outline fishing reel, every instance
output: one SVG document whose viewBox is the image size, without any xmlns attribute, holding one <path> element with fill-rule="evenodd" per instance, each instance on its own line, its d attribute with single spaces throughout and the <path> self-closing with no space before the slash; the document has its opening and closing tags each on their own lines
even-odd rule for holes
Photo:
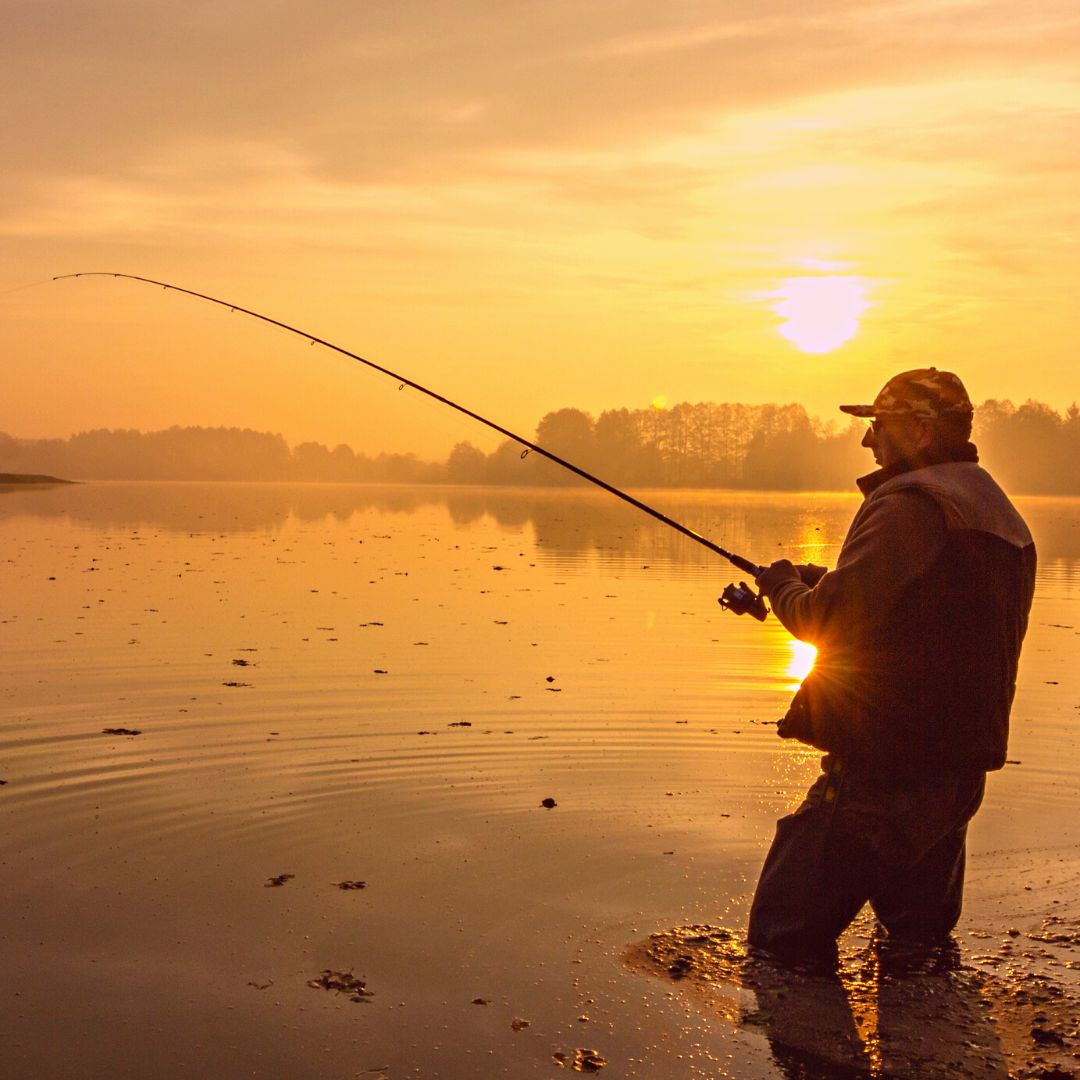
<svg viewBox="0 0 1080 1080">
<path fill-rule="evenodd" d="M 740 582 L 737 586 L 733 583 L 727 585 L 718 601 L 723 610 L 732 612 L 737 615 L 749 614 L 759 621 L 765 621 L 769 610 L 762 595 L 754 592 L 745 582 Z"/>
</svg>

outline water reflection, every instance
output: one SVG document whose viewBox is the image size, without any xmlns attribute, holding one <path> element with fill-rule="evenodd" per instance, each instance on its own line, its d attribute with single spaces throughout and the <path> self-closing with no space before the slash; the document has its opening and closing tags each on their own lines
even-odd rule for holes
<svg viewBox="0 0 1080 1080">
<path fill-rule="evenodd" d="M 810 974 L 777 965 L 747 951 L 741 932 L 714 926 L 691 925 L 657 933 L 626 954 L 630 965 L 670 980 L 684 992 L 704 997 L 728 1019 L 765 1035 L 775 1063 L 786 1080 L 840 1080 L 871 1077 L 919 1077 L 924 1080 L 966 1077 L 1006 1080 L 1031 1051 L 1024 1036 L 1038 1016 L 1051 1026 L 1067 1020 L 1068 1006 L 1048 991 L 1015 994 L 1011 986 L 963 963 L 955 943 L 929 953 L 899 955 L 875 935 L 847 949 L 837 971 L 827 974 Z M 1007 1047 L 1002 1039 L 1015 1032 L 1023 1032 Z"/>
<path fill-rule="evenodd" d="M 989 1011 L 991 1001 L 1005 997 L 1004 989 L 973 969 L 962 966 L 956 950 L 919 970 L 890 970 L 887 950 L 874 941 L 859 956 L 851 959 L 835 976 L 800 977 L 761 961 L 749 961 L 743 970 L 744 985 L 755 992 L 757 1011 L 749 1016 L 760 1025 L 769 1040 L 774 1060 L 788 1080 L 836 1080 L 843 1077 L 888 1077 L 917 1076 L 925 1080 L 950 1080 L 955 1077 L 980 1077 L 986 1080 L 1007 1080 L 1012 1074 L 995 1021 L 1003 1020 Z"/>
<path fill-rule="evenodd" d="M 425 507 L 443 507 L 454 526 L 466 526 L 489 519 L 506 529 L 532 528 L 537 552 L 554 557 L 579 558 L 588 554 L 612 565 L 711 564 L 717 558 L 687 539 L 600 491 L 402 485 L 177 483 L 101 483 L 42 488 L 0 489 L 0 521 L 17 517 L 60 518 L 107 528 L 156 528 L 182 533 L 275 531 L 291 518 L 312 524 L 327 519 L 342 523 L 367 512 L 407 516 Z M 831 565 L 859 501 L 856 494 L 701 491 L 639 492 L 645 501 L 713 541 L 764 563 L 774 556 Z M 1073 577 L 1080 558 L 1080 499 L 1034 497 L 1017 500 L 1037 539 L 1042 575 Z"/>
<path fill-rule="evenodd" d="M 775 818 L 799 800 L 818 755 L 778 741 L 773 723 L 786 704 L 796 650 L 779 624 L 724 616 L 713 601 L 730 570 L 689 542 L 604 494 L 304 485 L 103 484 L 0 495 L 0 678 L 5 877 L 11 897 L 0 991 L 50 1006 L 26 1012 L 19 1075 L 61 1075 L 72 1060 L 124 1051 L 99 1037 L 108 1024 L 156 1031 L 162 1045 L 185 1047 L 191 1028 L 222 1017 L 201 1059 L 159 1066 L 160 1076 L 216 1075 L 239 1030 L 257 1047 L 228 1074 L 277 1075 L 292 1049 L 333 1044 L 342 1014 L 307 1008 L 308 978 L 355 962 L 390 1007 L 376 1027 L 349 1025 L 370 1060 L 426 1075 L 458 1075 L 465 1052 L 487 1061 L 492 1035 L 471 995 L 497 993 L 542 1031 L 564 1031 L 589 993 L 626 1077 L 685 1076 L 697 1037 L 675 1030 L 665 1046 L 620 978 L 605 967 L 635 925 L 669 925 L 687 911 L 741 913 Z M 975 917 L 1000 921 L 998 891 L 1045 878 L 1048 852 L 1075 850 L 1074 627 L 1061 593 L 1045 589 L 1021 688 L 1020 768 L 998 777 L 996 798 L 1016 835 L 985 834 Z M 781 552 L 829 564 L 857 501 L 847 496 L 667 493 L 654 498 L 672 516 L 758 558 Z M 880 987 L 871 1006 L 852 1005 L 845 1023 L 878 1039 L 885 1067 L 894 1009 Z M 1048 499 L 1041 504 L 1074 536 L 1080 502 Z M 250 978 L 282 995 L 297 1024 L 284 1028 Z M 939 1027 L 965 1007 L 964 987 L 940 994 Z M 704 1040 L 715 1058 L 738 1049 L 711 1018 Z M 813 1000 L 779 1000 L 769 1033 L 784 1054 L 775 1025 Z M 498 1075 L 531 1076 L 536 1062 L 507 1056 Z M 373 882 L 361 895 L 338 894 L 328 883 L 353 877 Z M 434 1049 L 415 1037 L 421 1011 L 437 1020 Z M 122 1062 L 94 1062 L 86 1075 L 123 1074 Z M 268 877 L 296 873 L 285 889 L 264 889 Z M 1015 851 L 1012 873 L 1002 874 L 997 850 Z M 1075 580 L 1075 546 L 1072 561 L 1058 560 L 1062 580 Z M 142 730 L 140 737 L 103 736 L 104 727 Z M 305 1062 L 287 1075 L 316 1076 L 320 1062 Z"/>
</svg>

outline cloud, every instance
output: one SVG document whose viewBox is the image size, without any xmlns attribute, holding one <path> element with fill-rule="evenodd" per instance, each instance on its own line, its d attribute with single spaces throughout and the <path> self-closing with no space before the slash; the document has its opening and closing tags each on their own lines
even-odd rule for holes
<svg viewBox="0 0 1080 1080">
<path fill-rule="evenodd" d="M 4 0 L 3 89 L 18 145 L 11 172 L 26 177 L 95 171 L 124 176 L 168 145 L 199 137 L 210 143 L 290 144 L 321 174 L 355 184 L 476 172 L 494 149 L 550 150 L 629 146 L 662 132 L 692 134 L 739 110 L 786 107 L 812 95 L 962 76 L 971 66 L 1070 63 L 1078 32 L 1074 5 L 1055 0 L 1031 10 L 1015 4 L 912 3 L 870 7 L 847 0 L 793 10 L 780 2 L 757 4 L 731 19 L 718 18 L 714 5 L 686 2 L 663 5 L 607 0 L 590 3 L 454 3 L 325 0 L 316 11 L 294 0 L 157 5 L 131 0 Z"/>
</svg>

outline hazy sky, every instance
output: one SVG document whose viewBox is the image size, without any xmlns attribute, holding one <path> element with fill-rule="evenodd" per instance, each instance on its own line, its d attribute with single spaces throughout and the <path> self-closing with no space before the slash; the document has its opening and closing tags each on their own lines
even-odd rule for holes
<svg viewBox="0 0 1080 1080">
<path fill-rule="evenodd" d="M 933 363 L 959 371 L 974 397 L 1038 398 L 1062 409 L 1080 395 L 1076 366 L 1080 300 L 1080 8 L 1075 1 L 1009 2 L 818 0 L 761 3 L 523 0 L 213 0 L 0 0 L 0 103 L 6 155 L 0 175 L 0 340 L 7 378 L 0 399 L 0 430 L 23 436 L 63 435 L 93 426 L 156 428 L 178 423 L 250 426 L 302 439 L 440 456 L 461 438 L 492 447 L 482 428 L 296 338 L 206 304 L 135 283 L 98 279 L 16 288 L 69 271 L 116 270 L 174 281 L 295 323 L 446 393 L 529 436 L 542 413 L 567 404 L 591 410 L 687 400 L 797 401 L 830 418 L 837 403 L 868 401 L 892 372 Z"/>
</svg>

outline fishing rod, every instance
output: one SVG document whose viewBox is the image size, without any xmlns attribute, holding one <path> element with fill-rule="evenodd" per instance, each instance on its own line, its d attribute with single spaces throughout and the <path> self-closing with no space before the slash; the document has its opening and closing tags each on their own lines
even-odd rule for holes
<svg viewBox="0 0 1080 1080">
<path fill-rule="evenodd" d="M 200 299 L 252 317 L 304 338 L 313 346 L 320 345 L 395 379 L 401 388 L 407 385 L 492 429 L 525 447 L 522 457 L 534 452 L 615 496 L 724 558 L 740 569 L 756 578 L 762 571 L 762 567 L 716 544 L 658 510 L 539 445 L 421 384 L 318 336 L 254 310 L 181 286 L 137 275 L 117 272 L 82 272 L 53 276 L 54 281 L 96 276 L 126 279 L 156 286 Z M 719 600 L 721 607 L 739 614 L 748 613 L 763 621 L 767 613 L 763 599 L 743 583 L 728 586 Z"/>
</svg>

